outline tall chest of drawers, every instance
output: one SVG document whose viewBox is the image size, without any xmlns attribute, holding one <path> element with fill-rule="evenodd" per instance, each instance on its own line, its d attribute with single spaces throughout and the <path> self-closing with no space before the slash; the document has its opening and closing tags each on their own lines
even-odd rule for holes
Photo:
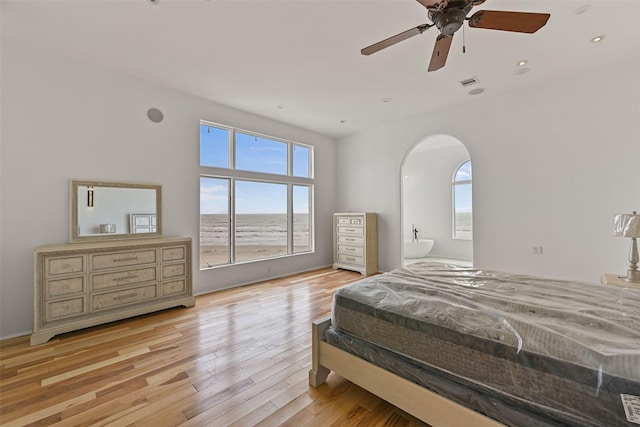
<svg viewBox="0 0 640 427">
<path fill-rule="evenodd" d="M 195 305 L 192 287 L 191 238 L 156 238 L 126 241 L 56 245 L 38 247 L 34 253 L 34 327 L 30 345 L 43 343 L 58 334 L 181 305 L 190 307 Z"/>
<path fill-rule="evenodd" d="M 334 260 L 333 269 L 341 268 L 360 272 L 363 275 L 370 275 L 378 272 L 377 258 L 377 215 L 374 213 L 336 213 L 333 217 L 334 243 Z"/>
</svg>

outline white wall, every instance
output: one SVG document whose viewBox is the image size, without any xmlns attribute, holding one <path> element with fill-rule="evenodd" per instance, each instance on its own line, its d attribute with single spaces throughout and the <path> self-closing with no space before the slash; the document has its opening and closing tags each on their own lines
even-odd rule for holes
<svg viewBox="0 0 640 427">
<path fill-rule="evenodd" d="M 491 97 L 490 90 L 479 98 L 470 97 L 468 104 L 365 132 L 338 141 L 338 181 L 344 184 L 337 189 L 337 210 L 379 212 L 379 266 L 387 271 L 400 265 L 400 169 L 403 157 L 414 144 L 433 134 L 448 134 L 463 142 L 469 150 L 473 164 L 474 228 L 474 263 L 477 267 L 597 282 L 602 272 L 626 272 L 629 240 L 611 236 L 612 214 L 640 209 L 640 127 L 638 123 L 640 116 L 640 60 L 636 58 L 628 63 L 613 65 L 537 87 Z M 543 245 L 544 255 L 531 255 L 532 245 Z"/>
<path fill-rule="evenodd" d="M 435 135 L 419 143 L 407 155 L 402 166 L 402 192 L 403 238 L 411 239 L 411 227 L 413 223 L 418 230 L 418 237 L 435 241 L 430 256 L 472 260 L 473 242 L 468 240 L 453 239 L 452 220 L 452 179 L 454 171 L 464 162 L 469 160 L 469 153 L 463 143 L 447 135 Z"/>
<path fill-rule="evenodd" d="M 168 236 L 191 236 L 194 240 L 194 286 L 197 294 L 331 264 L 332 260 L 332 214 L 335 210 L 335 141 L 327 137 L 170 91 L 100 69 L 80 65 L 36 51 L 14 45 L 2 40 L 1 117 L 1 207 L 0 338 L 31 331 L 33 320 L 33 250 L 38 245 L 68 243 L 69 227 L 69 178 L 162 184 L 163 218 L 163 235 Z M 199 119 L 205 119 L 315 146 L 316 177 L 316 253 L 255 263 L 250 266 L 234 266 L 199 272 L 197 262 L 199 215 Z M 165 119 L 162 123 L 151 123 L 145 113 L 151 106 L 163 110 Z"/>
</svg>

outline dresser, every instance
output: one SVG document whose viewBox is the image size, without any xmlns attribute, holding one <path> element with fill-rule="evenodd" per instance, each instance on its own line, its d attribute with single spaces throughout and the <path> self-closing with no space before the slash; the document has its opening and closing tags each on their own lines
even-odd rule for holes
<svg viewBox="0 0 640 427">
<path fill-rule="evenodd" d="M 378 272 L 377 258 L 377 215 L 374 213 L 336 213 L 333 217 L 334 243 L 334 261 L 333 268 L 339 268 L 357 271 L 364 275 L 374 274 Z"/>
<path fill-rule="evenodd" d="M 621 287 L 636 288 L 640 288 L 640 282 L 629 282 L 624 280 L 623 278 L 626 277 L 626 274 L 622 275 L 605 273 L 601 275 L 601 284 L 616 286 Z"/>
<path fill-rule="evenodd" d="M 31 345 L 43 344 L 55 335 L 176 306 L 193 307 L 195 303 L 192 287 L 192 251 L 190 238 L 148 238 L 143 239 L 41 246 L 34 251 L 34 323 Z"/>
</svg>

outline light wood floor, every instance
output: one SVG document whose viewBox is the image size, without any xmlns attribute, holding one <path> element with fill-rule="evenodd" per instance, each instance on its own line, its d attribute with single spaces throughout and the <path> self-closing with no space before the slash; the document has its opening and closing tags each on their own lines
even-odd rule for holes
<svg viewBox="0 0 640 427">
<path fill-rule="evenodd" d="M 361 278 L 360 274 L 339 270 L 324 269 L 198 297 L 194 308 L 179 308 L 54 337 L 46 344 L 30 348 L 27 336 L 0 341 L 0 426 L 44 425 L 111 426 L 254 426 L 422 426 L 426 425 L 332 373 L 325 385 L 314 389 L 308 385 L 308 372 L 311 360 L 310 337 L 310 321 L 330 313 L 332 294 L 336 288 Z"/>
</svg>

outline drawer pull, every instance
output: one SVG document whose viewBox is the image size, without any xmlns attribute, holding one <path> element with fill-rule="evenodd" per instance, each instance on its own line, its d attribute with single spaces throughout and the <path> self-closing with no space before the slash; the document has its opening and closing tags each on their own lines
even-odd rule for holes
<svg viewBox="0 0 640 427">
<path fill-rule="evenodd" d="M 115 282 L 125 281 L 129 280 L 136 279 L 138 278 L 138 275 L 134 273 L 129 273 L 128 275 L 120 277 L 117 277 L 112 280 Z"/>
<path fill-rule="evenodd" d="M 131 256 L 133 257 L 119 258 L 113 258 L 113 262 L 131 261 L 135 261 L 138 260 L 138 256 Z"/>
</svg>

